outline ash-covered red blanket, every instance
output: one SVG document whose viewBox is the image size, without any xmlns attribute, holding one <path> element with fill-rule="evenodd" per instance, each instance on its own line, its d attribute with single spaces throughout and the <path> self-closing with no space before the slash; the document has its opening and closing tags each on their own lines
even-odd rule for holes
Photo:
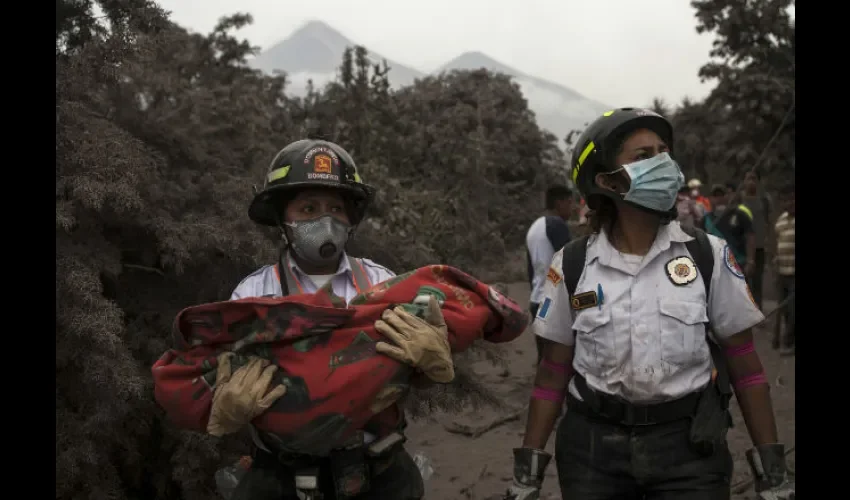
<svg viewBox="0 0 850 500">
<path fill-rule="evenodd" d="M 205 432 L 212 402 L 218 355 L 227 351 L 235 352 L 233 370 L 245 364 L 250 356 L 261 356 L 279 366 L 274 383 L 287 385 L 288 391 L 269 410 L 251 422 L 266 435 L 272 435 L 281 447 L 296 452 L 307 452 L 306 436 L 321 436 L 325 449 L 343 443 L 378 413 L 390 406 L 408 390 L 412 369 L 375 351 L 376 342 L 384 339 L 372 326 L 386 308 L 401 305 L 417 315 L 423 313 L 430 296 L 435 296 L 441 303 L 453 352 L 464 351 L 478 337 L 493 342 L 506 342 L 515 339 L 527 327 L 528 317 L 523 309 L 491 287 L 454 268 L 446 266 L 427 266 L 378 284 L 354 298 L 349 306 L 326 290 L 317 293 L 277 298 L 252 298 L 199 305 L 185 309 L 177 315 L 173 329 L 175 347 L 164 354 L 152 367 L 156 399 L 177 426 Z"/>
</svg>

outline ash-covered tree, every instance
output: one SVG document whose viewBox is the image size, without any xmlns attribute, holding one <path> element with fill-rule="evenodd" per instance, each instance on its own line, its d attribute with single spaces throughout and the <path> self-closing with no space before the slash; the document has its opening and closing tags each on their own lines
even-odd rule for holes
<svg viewBox="0 0 850 500">
<path fill-rule="evenodd" d="M 410 246 L 428 249 L 439 261 L 468 268 L 478 263 L 498 265 L 506 250 L 521 246 L 527 226 L 536 214 L 532 203 L 539 198 L 539 177 L 550 168 L 553 161 L 563 163 L 553 136 L 540 131 L 519 88 L 508 76 L 478 70 L 453 72 L 423 79 L 396 94 L 399 139 L 384 162 L 385 175 L 395 177 L 398 187 L 388 204 L 393 207 L 408 206 L 411 210 L 387 210 L 380 222 L 396 231 L 397 235 Z M 517 210 L 521 205 L 531 209 Z"/>
<path fill-rule="evenodd" d="M 664 99 L 659 97 L 655 97 L 652 102 L 648 109 L 666 118 L 670 118 L 672 111 L 670 107 Z"/>
<path fill-rule="evenodd" d="M 267 240 L 245 216 L 251 185 L 259 181 L 272 155 L 286 143 L 309 135 L 339 141 L 359 158 L 365 178 L 385 194 L 378 200 L 374 225 L 364 228 L 364 249 L 384 252 L 382 261 L 400 272 L 434 261 L 458 265 L 475 274 L 498 258 L 498 252 L 520 241 L 528 201 L 541 168 L 551 168 L 559 159 L 549 136 L 539 131 L 517 88 L 504 77 L 481 73 L 443 75 L 396 94 L 389 89 L 386 65 L 371 64 L 362 49 L 351 51 L 337 82 L 300 100 L 284 96 L 286 76 L 266 76 L 245 65 L 252 46 L 232 33 L 251 19 L 242 14 L 223 19 L 209 35 L 191 34 L 172 23 L 155 4 L 146 0 L 108 1 L 65 0 L 57 3 L 56 80 L 57 410 L 57 499 L 143 499 L 188 500 L 213 498 L 213 472 L 246 449 L 239 438 L 219 440 L 174 429 L 153 402 L 149 367 L 170 345 L 170 327 L 175 314 L 186 306 L 226 298 L 239 279 L 257 266 L 276 259 L 277 244 Z"/>
<path fill-rule="evenodd" d="M 716 82 L 716 86 L 703 104 L 684 103 L 676 113 L 676 124 L 681 133 L 683 147 L 678 150 L 716 182 L 740 181 L 745 171 L 754 167 L 761 169 L 768 185 L 774 185 L 793 175 L 795 144 L 795 26 L 788 9 L 796 3 L 792 0 L 693 0 L 690 5 L 695 6 L 699 33 L 713 33 L 715 39 L 708 63 L 701 68 L 699 75 L 703 80 Z"/>
<path fill-rule="evenodd" d="M 277 104 L 280 82 L 247 69 L 243 61 L 252 48 L 227 33 L 250 19 L 241 15 L 225 20 L 209 36 L 193 35 L 170 23 L 154 3 L 140 1 L 98 3 L 103 15 L 96 19 L 92 3 L 66 2 L 68 17 L 57 23 L 57 64 L 56 236 L 57 252 L 57 429 L 57 499 L 84 498 L 210 498 L 213 471 L 220 461 L 218 442 L 176 431 L 164 421 L 151 396 L 150 365 L 170 345 L 169 328 L 176 311 L 190 304 L 221 299 L 244 273 L 255 266 L 265 247 L 241 214 L 248 199 L 253 164 L 274 151 L 267 139 L 274 135 L 267 117 Z"/>
</svg>

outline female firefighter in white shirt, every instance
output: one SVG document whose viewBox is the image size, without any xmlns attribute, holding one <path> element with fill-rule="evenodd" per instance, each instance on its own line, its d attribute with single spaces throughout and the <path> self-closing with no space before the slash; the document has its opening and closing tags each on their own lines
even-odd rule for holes
<svg viewBox="0 0 850 500">
<path fill-rule="evenodd" d="M 537 371 L 522 448 L 514 449 L 515 475 L 508 497 L 516 500 L 537 499 L 549 456 L 544 450 L 566 396 L 568 410 L 557 430 L 555 449 L 561 492 L 564 499 L 599 500 L 650 499 L 712 500 L 729 498 L 732 463 L 725 437 L 730 421 L 727 407 L 731 381 L 755 448 L 746 453 L 754 472 L 756 490 L 780 499 L 792 498 L 794 484 L 786 479 L 783 445 L 779 444 L 767 381 L 749 330 L 765 318 L 752 301 L 743 276 L 724 240 L 683 228 L 675 220 L 675 197 L 685 178 L 669 152 L 673 142 L 673 128 L 666 119 L 648 110 L 628 108 L 607 112 L 586 129 L 572 157 L 572 178 L 594 212 L 591 218 L 592 234 L 556 253 L 534 326 L 536 334 L 545 339 L 543 359 Z M 720 346 L 710 346 L 705 330 L 708 325 Z M 712 377 L 712 353 L 719 373 L 716 382 Z M 702 280 L 700 268 L 713 267 Z"/>
</svg>

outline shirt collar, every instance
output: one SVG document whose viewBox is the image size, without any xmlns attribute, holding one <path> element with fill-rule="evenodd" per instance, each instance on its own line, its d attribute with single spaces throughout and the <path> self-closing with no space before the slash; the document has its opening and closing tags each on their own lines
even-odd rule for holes
<svg viewBox="0 0 850 500">
<path fill-rule="evenodd" d="M 350 264 L 347 254 L 343 252 L 340 259 L 340 263 L 338 269 L 332 276 L 345 275 L 351 277 L 353 273 Z M 298 266 L 294 258 L 291 257 L 287 251 L 285 258 L 286 263 L 296 276 L 303 279 L 310 276 Z"/>
<path fill-rule="evenodd" d="M 650 249 L 644 259 L 644 263 L 648 263 L 658 255 L 670 248 L 671 242 L 684 243 L 695 239 L 683 231 L 679 223 L 675 221 L 671 221 L 670 223 L 661 225 L 657 235 Z M 598 259 L 604 266 L 620 268 L 622 266 L 612 266 L 612 260 L 615 253 L 618 253 L 611 243 L 604 228 L 599 233 L 592 235 L 588 243 L 587 256 L 587 264 L 591 263 L 594 259 Z"/>
</svg>

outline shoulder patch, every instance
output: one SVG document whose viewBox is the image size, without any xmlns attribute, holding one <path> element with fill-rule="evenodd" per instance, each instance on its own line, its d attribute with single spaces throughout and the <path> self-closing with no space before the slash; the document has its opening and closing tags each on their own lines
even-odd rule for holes
<svg viewBox="0 0 850 500">
<path fill-rule="evenodd" d="M 733 253 L 727 243 L 724 247 L 723 252 L 723 258 L 725 266 L 733 275 L 741 279 L 745 278 L 744 274 L 737 262 L 735 258 Z"/>
<path fill-rule="evenodd" d="M 554 267 L 550 267 L 547 273 L 547 279 L 557 286 L 562 280 L 560 273 Z"/>
<path fill-rule="evenodd" d="M 666 266 L 666 273 L 671 282 L 677 286 L 683 286 L 692 282 L 697 278 L 698 274 L 697 268 L 694 262 L 690 257 L 684 256 L 679 256 L 667 262 Z"/>
</svg>

